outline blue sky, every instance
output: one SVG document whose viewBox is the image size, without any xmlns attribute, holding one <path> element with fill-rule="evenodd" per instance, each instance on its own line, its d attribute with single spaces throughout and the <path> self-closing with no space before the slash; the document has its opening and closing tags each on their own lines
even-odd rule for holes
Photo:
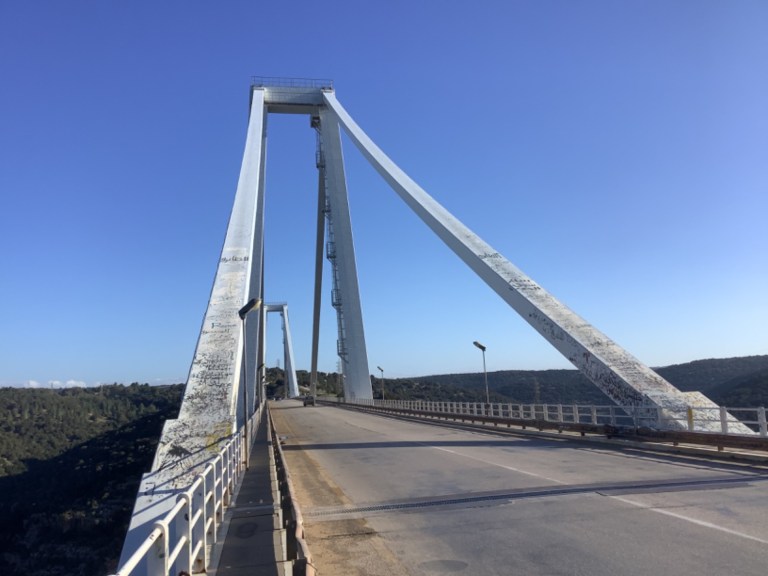
<svg viewBox="0 0 768 576">
<path fill-rule="evenodd" d="M 564 303 L 646 363 L 655 367 L 698 359 L 768 353 L 768 3 L 761 1 L 483 1 L 293 2 L 285 9 L 279 2 L 29 2 L 0 2 L 0 385 L 45 385 L 186 381 L 235 190 L 244 143 L 251 76 L 333 78 L 339 100 L 380 147 L 448 210 Z M 347 142 L 345 152 L 370 366 L 383 366 L 386 377 L 480 371 L 483 362 L 472 340 L 486 344 L 488 370 L 562 368 L 571 366 L 433 236 Z M 298 367 L 309 368 L 316 182 L 313 134 L 305 117 L 270 116 L 267 171 L 267 301 L 288 302 Z M 323 314 L 321 370 L 336 370 L 333 309 L 326 303 Z M 268 365 L 278 363 L 278 321 L 269 330 Z"/>
</svg>

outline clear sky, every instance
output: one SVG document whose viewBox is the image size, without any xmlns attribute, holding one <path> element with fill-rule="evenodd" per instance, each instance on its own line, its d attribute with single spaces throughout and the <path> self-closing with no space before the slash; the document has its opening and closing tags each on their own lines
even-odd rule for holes
<svg viewBox="0 0 768 576">
<path fill-rule="evenodd" d="M 338 99 L 380 147 L 448 210 L 560 300 L 648 365 L 659 366 L 705 358 L 768 354 L 768 1 L 429 0 L 256 2 L 252 1 L 6 1 L 0 3 L 0 386 L 186 381 L 232 204 L 244 145 L 251 76 L 333 78 Z M 486 344 L 488 370 L 562 368 L 571 366 L 441 244 L 346 141 L 345 153 L 370 367 L 383 366 L 386 377 L 482 371 L 482 359 L 472 340 Z M 309 369 L 316 190 L 314 136 L 306 117 L 269 117 L 266 301 L 288 302 L 298 368 Z M 321 370 L 335 371 L 335 320 L 327 298 L 323 314 Z M 277 320 L 269 330 L 268 366 L 279 359 Z"/>
</svg>

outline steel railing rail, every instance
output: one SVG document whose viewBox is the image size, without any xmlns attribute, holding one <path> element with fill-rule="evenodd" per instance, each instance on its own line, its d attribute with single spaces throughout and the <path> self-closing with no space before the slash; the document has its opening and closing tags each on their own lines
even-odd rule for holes
<svg viewBox="0 0 768 576">
<path fill-rule="evenodd" d="M 345 402 L 351 406 L 374 410 L 398 413 L 410 416 L 468 421 L 486 424 L 527 427 L 553 430 L 606 435 L 610 437 L 620 436 L 640 440 L 707 445 L 711 446 L 768 451 L 768 434 L 765 408 L 708 408 L 690 407 L 682 411 L 683 417 L 674 420 L 682 423 L 683 430 L 670 430 L 670 417 L 654 407 L 575 405 L 451 402 L 416 400 L 357 400 Z M 729 422 L 733 421 L 733 413 L 741 416 L 741 423 L 750 426 L 755 434 L 737 434 L 729 430 Z M 715 415 L 719 418 L 721 425 L 720 432 L 696 431 L 696 423 L 701 422 L 712 422 Z"/>
<path fill-rule="evenodd" d="M 190 487 L 178 495 L 176 504 L 165 516 L 157 521 L 148 535 L 135 551 L 113 576 L 130 576 L 136 574 L 151 576 L 166 576 L 184 571 L 189 573 L 204 572 L 208 569 L 210 560 L 209 550 L 211 545 L 217 542 L 225 511 L 231 503 L 234 489 L 246 469 L 244 445 L 245 427 L 242 427 L 194 479 Z M 250 418 L 248 443 L 252 443 L 263 412 L 263 406 Z"/>
</svg>

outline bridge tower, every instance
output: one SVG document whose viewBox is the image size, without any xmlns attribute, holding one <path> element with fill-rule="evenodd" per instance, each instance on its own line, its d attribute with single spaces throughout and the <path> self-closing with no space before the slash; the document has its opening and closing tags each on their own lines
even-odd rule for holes
<svg viewBox="0 0 768 576">
<path fill-rule="evenodd" d="M 478 276 L 591 381 L 618 404 L 633 407 L 641 424 L 644 408 L 660 408 L 673 427 L 686 420 L 687 406 L 717 406 L 700 393 L 682 393 L 551 295 L 442 207 L 380 150 L 337 101 L 331 82 L 261 79 L 252 85 L 250 111 L 243 161 L 234 202 L 207 309 L 192 362 L 178 419 L 166 421 L 151 471 L 143 476 L 121 559 L 121 565 L 147 534 L 149 526 L 173 507 L 176 495 L 186 489 L 190 480 L 242 426 L 263 399 L 265 316 L 268 306 L 254 306 L 252 312 L 240 319 L 237 314 L 252 300 L 261 303 L 264 297 L 263 263 L 266 121 L 269 113 L 307 114 L 318 135 L 318 219 L 311 370 L 313 393 L 316 382 L 320 300 L 323 254 L 331 261 L 333 282 L 330 300 L 337 312 L 338 350 L 346 399 L 372 399 L 372 391 L 367 356 L 340 134 L 342 128 L 362 154 L 412 210 Z M 697 423 L 697 429 L 719 431 L 719 415 L 710 423 Z M 750 433 L 749 429 L 731 418 L 728 425 L 733 432 Z M 291 352 L 289 368 L 294 369 Z"/>
<path fill-rule="evenodd" d="M 296 374 L 296 370 L 288 314 L 288 307 L 287 303 L 274 303 L 264 305 L 265 313 L 275 312 L 280 313 L 283 338 L 283 361 L 287 396 L 293 398 L 299 396 L 298 382 Z M 262 342 L 265 343 L 266 339 L 262 333 Z M 265 349 L 264 356 L 266 358 L 266 345 L 263 344 Z M 263 379 L 258 385 L 263 386 Z"/>
</svg>

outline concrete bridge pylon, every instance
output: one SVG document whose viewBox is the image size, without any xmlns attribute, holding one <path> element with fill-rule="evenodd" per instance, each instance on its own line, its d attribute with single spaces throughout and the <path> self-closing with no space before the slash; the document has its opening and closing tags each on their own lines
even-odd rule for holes
<svg viewBox="0 0 768 576">
<path fill-rule="evenodd" d="M 207 308 L 192 361 L 178 418 L 166 422 L 150 472 L 143 476 L 121 558 L 121 565 L 144 538 L 152 524 L 174 506 L 176 495 L 187 488 L 196 471 L 200 470 L 239 429 L 254 410 L 254 402 L 263 400 L 266 306 L 261 306 L 241 320 L 237 314 L 249 300 L 264 301 L 264 256 L 266 119 L 269 113 L 307 114 L 318 135 L 318 220 L 312 353 L 312 390 L 316 384 L 322 256 L 324 252 L 333 269 L 332 304 L 337 313 L 337 350 L 344 376 L 344 396 L 350 399 L 372 399 L 372 395 L 340 134 L 341 129 L 403 201 L 455 254 L 559 352 L 620 406 L 633 406 L 641 422 L 645 408 L 667 415 L 670 427 L 679 426 L 689 406 L 718 407 L 699 393 L 681 392 L 555 298 L 464 225 L 402 171 L 357 124 L 338 101 L 331 82 L 265 79 L 253 82 L 245 148 L 234 203 Z M 720 416 L 714 413 L 711 422 L 696 423 L 699 430 L 720 430 Z M 752 433 L 746 426 L 729 417 L 729 429 L 737 433 Z M 294 377 L 290 394 L 298 394 Z M 295 370 L 291 350 L 290 369 Z M 286 311 L 285 328 L 289 332 Z"/>
</svg>

